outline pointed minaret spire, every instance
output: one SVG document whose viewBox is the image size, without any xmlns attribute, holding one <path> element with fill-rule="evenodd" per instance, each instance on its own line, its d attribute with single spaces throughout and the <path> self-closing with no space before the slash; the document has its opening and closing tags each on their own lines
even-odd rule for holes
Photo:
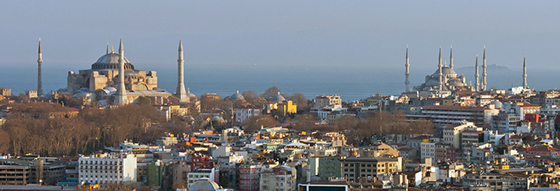
<svg viewBox="0 0 560 191">
<path fill-rule="evenodd" d="M 440 67 L 441 69 L 442 65 L 442 61 L 441 50 L 441 46 L 440 44 L 439 53 L 439 62 L 438 67 Z"/>
<path fill-rule="evenodd" d="M 42 53 L 41 40 L 39 37 L 38 54 L 38 61 L 37 59 L 38 67 L 38 80 L 37 95 L 39 96 L 43 96 L 42 81 L 42 62 L 43 64 Z"/>
<path fill-rule="evenodd" d="M 439 90 L 443 90 L 443 76 L 442 69 L 443 71 L 442 61 L 441 50 L 441 46 L 440 44 L 439 53 L 439 65 L 438 63 L 439 71 Z"/>
<path fill-rule="evenodd" d="M 120 39 L 119 50 L 119 74 L 118 72 L 119 77 L 118 88 L 116 94 L 115 102 L 120 106 L 123 106 L 127 104 L 127 96 L 125 84 L 125 73 L 124 64 L 125 66 L 124 59 L 124 50 L 123 46 L 122 35 Z"/>
<path fill-rule="evenodd" d="M 406 88 L 405 92 L 409 92 L 410 91 L 409 86 L 410 83 L 409 78 L 409 59 L 408 46 L 407 44 L 406 53 L 406 59 L 405 70 L 406 68 L 405 75 L 405 82 Z"/>
<path fill-rule="evenodd" d="M 527 83 L 527 79 L 526 64 L 526 57 L 524 54 L 523 67 L 523 83 L 522 85 L 524 89 L 528 89 Z"/>
<path fill-rule="evenodd" d="M 476 55 L 475 68 L 475 76 L 474 74 L 475 80 L 475 91 L 478 92 L 479 90 L 479 73 L 478 58 L 478 54 Z"/>
<path fill-rule="evenodd" d="M 180 102 L 187 102 L 187 94 L 185 90 L 184 79 L 184 63 L 183 48 L 182 41 L 181 39 L 179 43 L 178 54 L 178 61 L 177 59 L 178 65 L 178 83 L 176 93 L 176 97 L 179 98 Z"/>
<path fill-rule="evenodd" d="M 487 69 L 486 60 L 485 51 L 485 47 L 484 45 L 483 56 L 483 64 L 482 68 L 483 70 L 481 86 L 482 86 L 481 89 L 482 91 L 486 91 L 487 82 L 486 80 L 487 74 L 486 67 Z"/>
<path fill-rule="evenodd" d="M 454 66 L 453 63 L 453 55 L 452 50 L 452 46 L 451 44 L 450 53 L 450 64 L 449 66 L 452 70 Z"/>
<path fill-rule="evenodd" d="M 106 54 L 109 54 L 109 42 L 107 41 Z"/>
</svg>

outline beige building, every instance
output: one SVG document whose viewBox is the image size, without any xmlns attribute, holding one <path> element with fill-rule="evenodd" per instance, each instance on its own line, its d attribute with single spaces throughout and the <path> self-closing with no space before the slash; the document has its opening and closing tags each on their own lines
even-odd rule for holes
<svg viewBox="0 0 560 191">
<path fill-rule="evenodd" d="M 5 96 L 3 97 L 7 97 L 11 96 L 11 89 L 9 88 L 0 88 L 0 95 Z"/>
<path fill-rule="evenodd" d="M 482 131 L 482 128 L 478 127 L 472 122 L 469 122 L 465 121 L 454 125 L 444 127 L 443 130 L 443 140 L 442 140 L 444 144 L 450 144 L 454 147 L 457 148 L 461 148 L 462 144 L 462 133 L 465 131 Z M 469 140 L 464 140 L 467 141 Z"/>
<path fill-rule="evenodd" d="M 395 157 L 399 156 L 399 151 L 391 146 L 384 143 L 379 143 L 381 144 L 375 144 L 368 148 L 360 148 L 359 152 L 361 157 L 373 158 L 378 157 L 385 157 L 390 156 Z"/>
<path fill-rule="evenodd" d="M 183 157 L 173 162 L 173 184 L 176 185 L 187 185 L 188 181 L 187 179 L 189 171 L 191 170 L 191 165 L 186 158 Z"/>
<path fill-rule="evenodd" d="M 365 158 L 347 158 L 341 160 L 341 175 L 347 178 L 348 181 L 355 181 L 362 177 L 376 177 L 382 174 L 390 174 L 402 171 L 402 157 L 385 157 L 369 158 L 363 157 Z"/>
<path fill-rule="evenodd" d="M 82 88 L 87 88 L 90 92 L 94 92 L 98 90 L 102 90 L 108 87 L 115 87 L 118 83 L 119 55 L 113 51 L 109 52 L 107 48 L 106 54 L 100 57 L 91 67 L 91 69 L 80 70 L 76 73 L 72 71 L 68 72 L 67 83 L 67 92 L 74 92 Z M 125 85 L 127 90 L 152 90 L 157 88 L 157 75 L 155 71 L 151 71 L 147 72 L 142 70 L 136 70 L 127 58 L 125 58 Z"/>
<path fill-rule="evenodd" d="M 124 55 L 124 51 L 121 38 L 121 43 L 119 49 L 119 53 L 115 53 L 114 50 L 109 51 L 109 47 L 107 46 L 106 54 L 100 57 L 96 62 L 92 64 L 90 69 L 84 69 L 77 72 L 69 71 L 67 78 L 67 86 L 66 91 L 74 95 L 81 96 L 86 96 L 93 101 L 98 101 L 98 104 L 103 105 L 111 104 L 111 100 L 119 105 L 125 105 L 131 103 L 137 102 L 140 97 L 148 97 L 153 104 L 161 104 L 162 100 L 168 101 L 172 94 L 163 90 L 158 88 L 158 77 L 156 71 L 150 71 L 138 70 Z M 183 87 L 178 96 L 182 98 L 172 97 L 180 100 L 180 102 L 184 102 L 187 97 L 191 97 L 185 93 Z M 184 86 L 181 72 L 179 72 L 178 86 Z M 180 48 L 179 53 L 179 66 L 182 66 L 182 51 Z M 119 74 L 121 58 L 122 57 L 123 74 Z M 120 92 L 118 89 L 124 89 Z M 121 80 L 124 84 L 120 84 Z"/>
<path fill-rule="evenodd" d="M 332 107 L 336 108 L 337 107 L 341 107 L 341 101 L 342 103 L 340 96 L 336 95 L 320 95 L 322 96 L 318 96 L 313 100 L 314 104 L 313 107 L 316 108 Z"/>
<path fill-rule="evenodd" d="M 259 189 L 257 190 L 264 191 L 295 191 L 297 183 L 296 182 L 297 172 L 295 168 L 283 165 L 281 165 L 273 168 L 265 169 L 260 173 L 259 184 Z"/>
</svg>

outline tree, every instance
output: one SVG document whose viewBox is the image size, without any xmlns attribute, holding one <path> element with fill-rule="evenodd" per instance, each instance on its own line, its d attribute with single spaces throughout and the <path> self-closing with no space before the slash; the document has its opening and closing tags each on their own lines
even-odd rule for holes
<svg viewBox="0 0 560 191">
<path fill-rule="evenodd" d="M 345 115 L 338 118 L 334 119 L 332 123 L 340 128 L 340 130 L 343 130 L 356 129 L 357 125 L 359 124 L 359 120 L 356 117 L 352 116 Z"/>
<path fill-rule="evenodd" d="M 432 122 L 432 121 L 424 119 L 417 119 L 415 122 L 411 123 L 410 124 L 408 134 L 430 134 L 434 133 L 435 129 L 434 130 L 434 125 Z"/>
<path fill-rule="evenodd" d="M 297 104 L 298 109 L 298 113 L 302 112 L 306 112 L 310 110 L 311 106 L 310 107 L 309 101 L 303 94 L 299 93 L 295 93 L 292 95 L 288 96 L 288 100 L 292 100 L 293 102 Z"/>
<path fill-rule="evenodd" d="M 295 130 L 306 131 L 313 130 L 315 129 L 315 125 L 317 121 L 317 118 L 314 116 L 306 114 L 302 114 L 304 115 L 299 115 L 294 118 L 294 121 L 296 121 L 293 127 Z"/>
<path fill-rule="evenodd" d="M 188 185 L 186 181 L 180 180 L 176 182 L 172 185 L 173 190 L 174 189 L 183 189 L 188 187 Z"/>
<path fill-rule="evenodd" d="M 246 102 L 254 106 L 259 107 L 263 106 L 266 101 L 263 96 L 258 96 L 256 92 L 252 90 L 250 90 L 242 93 L 243 97 L 244 97 Z"/>
<path fill-rule="evenodd" d="M 280 94 L 280 90 L 275 86 L 271 86 L 273 87 L 268 88 L 263 95 L 264 98 L 268 100 L 273 99 L 271 98 L 275 96 L 278 95 L 279 92 Z"/>
<path fill-rule="evenodd" d="M 8 132 L 4 131 L 5 130 L 0 130 L 0 155 L 3 154 L 8 154 L 9 152 L 9 147 L 11 140 L 9 135 Z"/>
<path fill-rule="evenodd" d="M 245 130 L 249 132 L 258 130 L 262 127 L 271 127 L 275 126 L 279 124 L 279 122 L 272 117 L 268 115 L 260 115 L 262 116 L 258 116 L 250 117 L 243 125 Z"/>
</svg>

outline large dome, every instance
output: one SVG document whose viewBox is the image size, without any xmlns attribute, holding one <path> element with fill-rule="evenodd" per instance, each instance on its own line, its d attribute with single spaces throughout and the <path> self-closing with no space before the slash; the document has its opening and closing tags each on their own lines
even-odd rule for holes
<svg viewBox="0 0 560 191">
<path fill-rule="evenodd" d="M 279 103 L 284 101 L 287 99 L 283 98 L 285 97 L 281 95 L 279 91 L 278 94 L 274 96 L 271 100 L 271 101 Z"/>
<path fill-rule="evenodd" d="M 120 55 L 113 52 L 101 56 L 93 65 L 92 63 L 92 68 L 93 70 L 106 69 L 113 69 L 118 70 L 119 68 L 119 59 Z M 124 59 L 125 66 L 125 70 L 134 70 L 134 66 L 130 63 L 126 57 Z"/>
<path fill-rule="evenodd" d="M 442 74 L 446 75 L 450 75 L 452 74 L 456 75 L 456 72 L 451 68 L 447 66 L 442 67 L 443 71 L 442 70 Z M 434 75 L 438 76 L 439 74 L 439 69 L 437 69 L 434 74 Z"/>
<path fill-rule="evenodd" d="M 230 96 L 230 100 L 235 101 L 245 100 L 243 95 L 239 93 L 239 90 L 236 90 L 236 93 Z"/>
<path fill-rule="evenodd" d="M 216 182 L 212 181 L 211 181 L 207 178 L 201 178 L 195 182 L 189 187 L 189 191 L 214 191 L 221 188 L 219 186 Z"/>
</svg>

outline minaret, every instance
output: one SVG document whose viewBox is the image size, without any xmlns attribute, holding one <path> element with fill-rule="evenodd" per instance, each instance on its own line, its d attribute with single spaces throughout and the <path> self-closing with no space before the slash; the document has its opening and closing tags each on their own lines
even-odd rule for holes
<svg viewBox="0 0 560 191">
<path fill-rule="evenodd" d="M 475 68 L 475 76 L 474 74 L 475 80 L 475 91 L 478 92 L 479 90 L 479 73 L 478 58 L 478 54 L 476 55 Z"/>
<path fill-rule="evenodd" d="M 408 46 L 407 44 L 406 55 L 406 62 L 405 66 L 406 70 L 405 75 L 406 79 L 405 82 L 406 88 L 405 92 L 409 92 L 410 91 L 409 86 L 410 82 L 409 79 L 409 57 L 408 50 Z"/>
<path fill-rule="evenodd" d="M 526 56 L 524 56 L 523 67 L 523 83 L 522 85 L 524 89 L 528 89 L 527 82 L 526 64 Z"/>
<path fill-rule="evenodd" d="M 443 71 L 442 62 L 441 47 L 440 45 L 439 54 L 439 62 L 438 66 L 439 68 L 439 90 L 443 90 L 443 76 L 442 69 Z"/>
<path fill-rule="evenodd" d="M 486 89 L 487 83 L 486 79 L 487 75 L 486 68 L 487 68 L 486 61 L 485 51 L 485 47 L 484 45 L 483 56 L 483 67 L 482 65 L 483 70 L 481 86 L 482 86 L 481 89 L 483 91 L 487 90 Z"/>
<path fill-rule="evenodd" d="M 41 39 L 39 39 L 38 52 L 38 61 L 37 59 L 38 67 L 38 80 L 37 95 L 39 96 L 43 96 L 42 81 L 42 61 L 43 63 L 42 56 Z"/>
<path fill-rule="evenodd" d="M 176 92 L 176 96 L 179 98 L 180 102 L 186 102 L 187 98 L 187 95 L 185 90 L 184 79 L 184 67 L 183 50 L 182 41 L 180 40 L 178 51 L 178 83 Z"/>
<path fill-rule="evenodd" d="M 452 70 L 453 68 L 454 65 L 453 64 L 453 57 L 452 50 L 452 46 L 451 44 L 450 53 L 450 65 L 449 66 Z"/>
<path fill-rule="evenodd" d="M 109 54 L 109 42 L 107 41 L 106 54 Z"/>
<path fill-rule="evenodd" d="M 120 106 L 123 106 L 127 104 L 127 96 L 126 89 L 124 81 L 125 80 L 124 59 L 124 49 L 123 47 L 122 36 L 120 40 L 119 51 L 119 74 L 118 72 L 119 78 L 119 85 L 116 94 L 115 102 Z"/>
</svg>

